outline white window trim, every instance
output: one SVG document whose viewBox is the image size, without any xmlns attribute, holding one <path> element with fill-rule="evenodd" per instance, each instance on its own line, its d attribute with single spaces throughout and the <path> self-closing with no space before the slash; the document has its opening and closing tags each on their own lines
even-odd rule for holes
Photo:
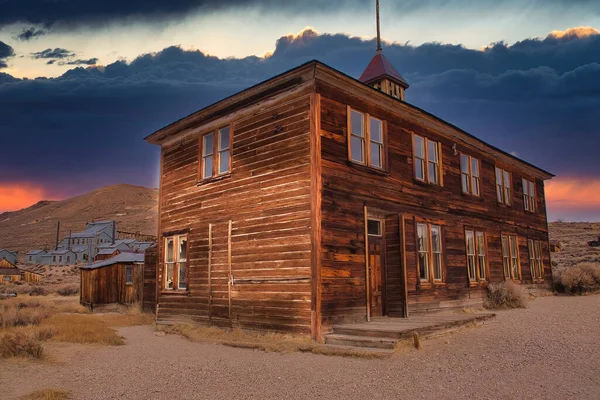
<svg viewBox="0 0 600 400">
<path fill-rule="evenodd" d="M 413 133 L 412 140 L 413 166 L 413 177 L 419 181 L 434 185 L 443 186 L 443 177 L 442 173 L 443 169 L 443 159 L 441 142 L 431 140 L 426 137 L 419 135 Z M 417 157 L 415 137 L 422 139 L 424 149 L 424 158 Z M 430 142 L 435 144 L 437 159 L 435 162 L 429 160 L 429 144 Z M 437 182 L 431 181 L 430 178 L 430 163 L 433 164 L 436 171 Z M 422 169 L 424 177 L 422 178 L 418 177 L 417 172 L 416 165 L 417 161 L 421 163 L 423 167 Z"/>
</svg>

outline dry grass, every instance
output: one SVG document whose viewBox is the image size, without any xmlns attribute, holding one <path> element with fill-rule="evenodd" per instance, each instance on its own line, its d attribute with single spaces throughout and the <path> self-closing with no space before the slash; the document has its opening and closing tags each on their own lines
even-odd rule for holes
<svg viewBox="0 0 600 400">
<path fill-rule="evenodd" d="M 243 331 L 239 329 L 227 330 L 214 327 L 201 327 L 185 324 L 167 326 L 157 326 L 157 330 L 168 333 L 181 335 L 192 341 L 221 344 L 232 347 L 256 349 L 268 352 L 288 353 L 295 352 L 309 352 L 315 354 L 340 356 L 372 359 L 377 358 L 387 358 L 391 354 L 362 350 L 336 348 L 313 342 L 309 336 L 303 335 L 293 335 L 269 332 L 257 332 Z"/>
<path fill-rule="evenodd" d="M 3 300 L 0 305 L 0 358 L 13 357 L 27 357 L 39 359 L 43 357 L 43 349 L 42 342 L 49 340 L 76 343 L 90 343 L 108 345 L 120 345 L 124 343 L 123 338 L 112 328 L 119 327 L 151 324 L 154 320 L 154 315 L 142 313 L 139 306 L 129 308 L 126 313 L 90 314 L 88 309 L 80 305 L 76 297 L 60 297 L 55 295 L 46 297 L 34 297 L 14 298 Z"/>
<path fill-rule="evenodd" d="M 556 289 L 563 292 L 580 294 L 590 292 L 600 291 L 600 263 L 582 263 L 577 265 L 566 268 L 557 268 L 554 272 L 554 280 Z"/>
<path fill-rule="evenodd" d="M 494 282 L 489 284 L 487 290 L 487 297 L 485 303 L 486 308 L 494 309 L 507 308 L 525 308 L 528 299 L 528 295 L 525 289 L 515 283 L 508 281 L 504 281 L 502 282 Z"/>
<path fill-rule="evenodd" d="M 68 285 L 70 286 L 65 286 L 60 288 L 57 290 L 57 294 L 63 296 L 73 296 L 78 294 L 79 292 L 79 286 L 77 285 Z"/>
<path fill-rule="evenodd" d="M 47 388 L 45 389 L 38 390 L 26 395 L 21 397 L 20 400 L 67 400 L 72 398 L 70 391 L 56 388 Z"/>
</svg>

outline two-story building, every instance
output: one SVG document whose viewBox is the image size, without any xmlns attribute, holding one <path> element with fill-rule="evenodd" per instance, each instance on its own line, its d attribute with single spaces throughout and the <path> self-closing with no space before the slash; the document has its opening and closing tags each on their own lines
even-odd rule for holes
<svg viewBox="0 0 600 400">
<path fill-rule="evenodd" d="M 266 330 L 309 332 L 317 339 L 338 322 L 364 321 L 377 316 L 407 317 L 416 312 L 482 305 L 488 283 L 506 280 L 545 290 L 552 287 L 544 183 L 554 175 L 497 148 L 404 100 L 408 84 L 379 51 L 359 81 L 317 61 L 309 62 L 205 108 L 146 137 L 147 142 L 161 146 L 157 284 L 157 319 L 159 323 L 187 322 Z"/>
</svg>

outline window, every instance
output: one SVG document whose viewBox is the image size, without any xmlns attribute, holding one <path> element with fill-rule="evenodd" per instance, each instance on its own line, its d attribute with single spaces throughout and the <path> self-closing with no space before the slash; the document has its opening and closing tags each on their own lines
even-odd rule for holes
<svg viewBox="0 0 600 400">
<path fill-rule="evenodd" d="M 361 112 L 349 108 L 349 143 L 348 156 L 351 161 L 379 169 L 384 169 L 384 159 L 385 155 L 384 146 L 384 142 L 383 121 Z"/>
<path fill-rule="evenodd" d="M 510 205 L 511 203 L 511 174 L 507 171 L 496 167 L 496 178 L 497 198 L 498 202 L 503 204 Z"/>
<path fill-rule="evenodd" d="M 70 263 L 70 256 L 67 256 L 66 258 L 66 262 L 69 263 Z"/>
<path fill-rule="evenodd" d="M 128 284 L 133 284 L 133 274 L 132 267 L 131 265 L 127 265 L 125 269 L 125 283 Z"/>
<path fill-rule="evenodd" d="M 420 281 L 428 281 L 439 282 L 443 280 L 442 263 L 442 255 L 441 226 L 423 223 L 417 223 L 417 230 L 418 264 Z"/>
<path fill-rule="evenodd" d="M 413 161 L 415 178 L 428 183 L 441 185 L 441 144 L 438 142 L 432 141 L 417 135 L 413 135 Z"/>
<path fill-rule="evenodd" d="M 469 230 L 465 230 L 467 260 L 467 265 L 469 281 L 474 282 L 487 280 L 486 246 L 485 232 Z"/>
<path fill-rule="evenodd" d="M 525 211 L 534 212 L 535 210 L 535 189 L 534 182 L 524 179 L 522 179 L 523 184 L 524 206 Z"/>
<path fill-rule="evenodd" d="M 519 258 L 517 237 L 512 235 L 501 235 L 502 246 L 503 262 L 503 267 L 505 279 L 511 279 L 519 280 L 521 279 L 520 272 Z"/>
<path fill-rule="evenodd" d="M 368 235 L 379 236 L 383 235 L 382 234 L 381 221 L 377 220 L 368 220 L 367 225 L 367 226 Z"/>
<path fill-rule="evenodd" d="M 539 279 L 543 279 L 543 268 L 541 254 L 541 246 L 540 241 L 536 240 L 528 239 L 528 246 L 530 266 L 532 278 L 534 280 Z"/>
<path fill-rule="evenodd" d="M 230 127 L 225 127 L 213 132 L 203 135 L 200 140 L 201 154 L 201 158 L 199 168 L 200 179 L 207 179 L 221 175 L 228 174 L 231 170 L 232 161 L 231 154 L 231 150 L 232 132 Z"/>
<path fill-rule="evenodd" d="M 176 289 L 183 290 L 187 289 L 187 235 L 178 235 L 165 238 L 165 272 L 164 287 L 171 290 Z"/>
<path fill-rule="evenodd" d="M 461 164 L 461 175 L 462 189 L 463 193 L 478 196 L 480 195 L 480 163 L 479 159 L 473 157 L 465 154 L 461 154 L 460 158 Z"/>
</svg>

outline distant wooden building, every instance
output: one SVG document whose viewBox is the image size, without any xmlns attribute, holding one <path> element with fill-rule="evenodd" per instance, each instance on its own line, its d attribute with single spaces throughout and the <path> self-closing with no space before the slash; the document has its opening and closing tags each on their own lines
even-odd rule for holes
<svg viewBox="0 0 600 400">
<path fill-rule="evenodd" d="M 11 264 L 16 265 L 18 262 L 18 252 L 16 251 L 11 251 L 4 249 L 0 249 L 0 260 L 4 259 L 11 263 Z"/>
<path fill-rule="evenodd" d="M 21 271 L 12 263 L 5 259 L 0 259 L 0 283 L 8 283 L 22 280 L 21 279 Z"/>
<path fill-rule="evenodd" d="M 66 249 L 59 249 L 50 251 L 42 256 L 42 264 L 47 265 L 62 266 L 75 265 L 77 262 L 77 255 L 73 251 Z"/>
<path fill-rule="evenodd" d="M 507 280 L 548 290 L 552 285 L 544 184 L 551 174 L 504 151 L 403 100 L 408 85 L 379 51 L 359 81 L 315 60 L 220 101 L 151 134 L 146 141 L 161 146 L 157 283 L 157 323 L 187 322 L 263 330 L 310 332 L 316 340 L 338 323 L 365 321 L 378 316 L 407 317 L 416 312 L 483 305 L 487 283 Z"/>
<path fill-rule="evenodd" d="M 110 259 L 99 261 L 92 264 L 79 267 L 81 272 L 80 303 L 87 306 L 92 307 L 98 305 L 116 303 L 129 305 L 142 302 L 144 258 L 144 253 L 129 253 L 123 252 Z"/>
<path fill-rule="evenodd" d="M 26 263 L 31 264 L 42 264 L 43 260 L 43 256 L 47 253 L 43 250 L 40 250 L 34 249 L 27 252 L 25 258 Z"/>
<path fill-rule="evenodd" d="M 562 251 L 562 246 L 560 241 L 556 240 L 550 240 L 550 251 L 553 252 L 558 252 Z"/>
<path fill-rule="evenodd" d="M 43 276 L 40 272 L 38 272 L 31 270 L 26 270 L 21 268 L 21 280 L 25 282 L 38 283 L 42 280 Z"/>
</svg>

